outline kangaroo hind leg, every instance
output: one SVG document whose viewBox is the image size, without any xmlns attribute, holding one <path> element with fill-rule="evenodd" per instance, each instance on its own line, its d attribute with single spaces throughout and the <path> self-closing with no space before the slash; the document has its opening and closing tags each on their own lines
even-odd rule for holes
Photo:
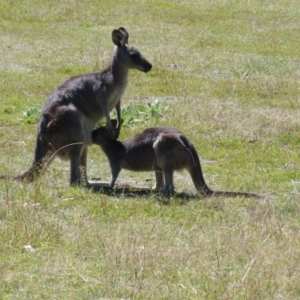
<svg viewBox="0 0 300 300">
<path fill-rule="evenodd" d="M 175 190 L 174 192 L 173 175 L 173 170 L 170 170 L 167 169 L 163 170 L 165 185 L 162 191 L 164 194 L 169 195 L 174 195 Z"/>
<path fill-rule="evenodd" d="M 160 171 L 155 171 L 155 175 L 156 181 L 155 186 L 152 188 L 155 190 L 163 190 L 165 184 L 164 183 L 163 173 Z"/>
<path fill-rule="evenodd" d="M 69 150 L 68 155 L 70 159 L 70 172 L 71 170 L 70 179 L 70 184 L 73 185 L 84 185 L 86 180 L 87 180 L 86 169 L 87 149 L 82 150 L 82 146 L 80 142 L 71 146 L 70 146 Z"/>
</svg>

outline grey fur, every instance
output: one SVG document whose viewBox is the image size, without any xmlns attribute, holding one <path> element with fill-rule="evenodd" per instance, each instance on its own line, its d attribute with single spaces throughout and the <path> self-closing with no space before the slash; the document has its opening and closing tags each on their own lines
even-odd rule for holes
<svg viewBox="0 0 300 300">
<path fill-rule="evenodd" d="M 198 192 L 205 196 L 217 196 L 221 195 L 230 196 L 261 197 L 255 193 L 228 191 L 214 191 L 209 188 L 204 179 L 199 158 L 195 148 L 191 142 L 181 132 L 174 128 L 168 127 L 163 127 L 149 128 L 129 139 L 122 142 L 115 140 L 110 140 L 106 127 L 100 127 L 92 131 L 92 139 L 94 143 L 100 146 L 108 158 L 112 174 L 110 185 L 112 189 L 122 168 L 134 171 L 155 171 L 156 183 L 155 188 L 165 194 L 174 194 L 173 172 L 178 170 L 185 169 L 189 172 L 193 181 L 194 185 Z M 112 120 L 114 126 L 116 127 L 118 121 Z M 116 133 L 118 135 L 118 129 Z"/>
</svg>

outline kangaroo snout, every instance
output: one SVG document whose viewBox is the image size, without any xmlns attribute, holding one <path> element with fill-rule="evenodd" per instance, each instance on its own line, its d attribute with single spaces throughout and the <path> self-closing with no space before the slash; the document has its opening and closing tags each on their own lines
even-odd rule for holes
<svg viewBox="0 0 300 300">
<path fill-rule="evenodd" d="M 143 57 L 141 57 L 140 61 L 135 68 L 136 68 L 140 71 L 147 73 L 148 72 L 152 69 L 152 64 L 149 62 Z"/>
<path fill-rule="evenodd" d="M 144 70 L 141 70 L 146 73 L 150 71 L 152 68 L 152 64 L 148 62 L 144 67 Z"/>
</svg>

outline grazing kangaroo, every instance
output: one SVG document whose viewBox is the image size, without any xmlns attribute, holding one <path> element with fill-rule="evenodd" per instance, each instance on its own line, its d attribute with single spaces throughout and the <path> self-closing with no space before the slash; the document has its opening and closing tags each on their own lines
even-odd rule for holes
<svg viewBox="0 0 300 300">
<path fill-rule="evenodd" d="M 116 107 L 118 123 L 115 129 L 120 130 L 121 122 L 121 114 L 120 110 L 121 98 L 126 88 L 129 69 L 136 69 L 143 72 L 147 72 L 151 70 L 152 66 L 140 53 L 136 48 L 128 45 L 128 41 L 129 35 L 125 28 L 121 28 L 112 31 L 112 40 L 115 46 L 109 67 L 101 72 L 80 75 L 72 77 L 57 88 L 54 92 L 47 100 L 42 110 L 38 125 L 38 129 L 34 159 L 31 167 L 26 171 L 19 175 L 1 175 L 0 178 L 12 178 L 21 180 L 25 179 L 29 181 L 33 181 L 53 159 L 57 154 L 60 158 L 70 160 L 70 184 L 82 184 L 84 175 L 86 180 L 87 147 L 92 144 L 91 133 L 101 118 L 105 117 L 107 122 L 107 128 L 110 138 L 114 138 L 114 129 L 109 116 L 110 111 Z"/>
<path fill-rule="evenodd" d="M 205 196 L 217 195 L 256 197 L 260 197 L 259 195 L 245 192 L 225 191 L 214 191 L 209 188 L 204 180 L 200 162 L 198 155 L 192 143 L 179 131 L 173 128 L 167 127 L 163 127 L 149 128 L 129 139 L 122 142 L 115 140 L 109 138 L 107 129 L 104 127 L 100 127 L 92 131 L 92 142 L 100 146 L 108 158 L 112 174 L 110 185 L 112 189 L 122 168 L 134 171 L 155 171 L 156 180 L 156 184 L 155 188 L 165 194 L 174 194 L 173 173 L 178 170 L 187 169 L 198 192 Z M 117 126 L 117 120 L 111 120 L 115 127 Z"/>
</svg>

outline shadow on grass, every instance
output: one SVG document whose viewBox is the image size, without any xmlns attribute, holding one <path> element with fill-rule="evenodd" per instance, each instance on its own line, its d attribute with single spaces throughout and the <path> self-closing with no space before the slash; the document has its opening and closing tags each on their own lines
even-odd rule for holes
<svg viewBox="0 0 300 300">
<path fill-rule="evenodd" d="M 137 198 L 137 197 L 146 199 L 147 198 L 155 198 L 159 203 L 167 205 L 171 203 L 175 203 L 180 205 L 184 205 L 191 201 L 208 200 L 213 200 L 211 202 L 220 201 L 216 199 L 223 199 L 228 197 L 230 198 L 241 197 L 247 199 L 251 198 L 255 199 L 262 199 L 265 197 L 261 195 L 249 193 L 249 195 L 225 195 L 221 193 L 211 196 L 206 197 L 197 193 L 194 194 L 185 192 L 176 193 L 171 196 L 166 196 L 148 187 L 133 186 L 129 184 L 125 181 L 116 185 L 113 189 L 110 188 L 108 182 L 95 181 L 89 183 L 89 188 L 94 192 L 100 193 L 111 196 L 116 197 Z"/>
<path fill-rule="evenodd" d="M 117 184 L 112 190 L 109 186 L 109 182 L 104 182 L 98 181 L 100 182 L 90 182 L 88 188 L 94 192 L 116 197 L 133 197 L 131 198 L 140 197 L 147 198 L 151 197 L 155 197 L 157 201 L 163 204 L 169 204 L 171 200 L 179 204 L 185 204 L 192 200 L 200 200 L 204 199 L 200 195 L 187 193 L 186 192 L 176 193 L 172 196 L 166 196 L 150 188 L 145 187 L 133 186 L 126 184 Z"/>
</svg>

